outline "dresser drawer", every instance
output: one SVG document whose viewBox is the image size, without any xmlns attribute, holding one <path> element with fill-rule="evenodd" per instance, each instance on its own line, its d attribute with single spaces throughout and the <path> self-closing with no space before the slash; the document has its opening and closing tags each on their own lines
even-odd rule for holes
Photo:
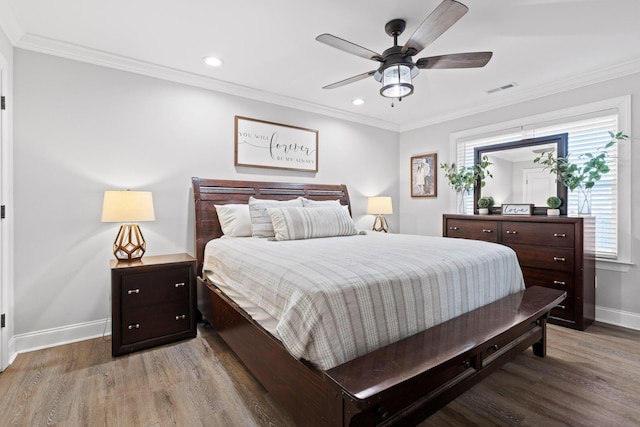
<svg viewBox="0 0 640 427">
<path fill-rule="evenodd" d="M 189 287 L 191 270 L 188 266 L 163 269 L 154 271 L 123 275 L 122 280 L 121 295 L 123 308 L 134 308 L 149 305 L 154 305 L 163 302 L 179 300 L 187 301 L 189 294 Z"/>
<path fill-rule="evenodd" d="M 575 314 L 575 296 L 568 294 L 566 299 L 557 306 L 551 310 L 550 315 L 552 317 L 554 317 L 569 321 L 575 321 L 576 317 Z"/>
<path fill-rule="evenodd" d="M 468 221 L 451 219 L 447 221 L 447 237 L 465 238 L 493 242 L 498 242 L 498 221 Z"/>
<path fill-rule="evenodd" d="M 519 262 L 522 267 L 532 267 L 550 270 L 569 272 L 574 272 L 574 250 L 571 248 L 532 246 L 516 244 L 508 244 L 508 246 L 515 250 L 518 257 Z"/>
<path fill-rule="evenodd" d="M 533 222 L 516 222 L 504 221 L 501 225 L 501 233 L 502 243 L 509 244 L 525 244 L 574 248 L 574 226 L 570 224 L 539 223 Z"/>
<path fill-rule="evenodd" d="M 526 286 L 540 286 L 562 290 L 566 291 L 568 293 L 573 293 L 574 289 L 574 276 L 573 272 L 560 271 L 527 267 L 522 267 L 522 270 Z"/>
<path fill-rule="evenodd" d="M 189 331 L 191 326 L 189 301 L 186 298 L 183 302 L 158 304 L 153 306 L 148 306 L 137 308 L 133 308 L 122 313 L 122 344 L 129 344 L 148 339 Z"/>
</svg>

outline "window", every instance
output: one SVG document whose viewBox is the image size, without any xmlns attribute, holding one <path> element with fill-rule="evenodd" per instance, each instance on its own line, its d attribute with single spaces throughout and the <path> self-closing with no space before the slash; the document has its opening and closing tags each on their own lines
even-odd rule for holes
<svg viewBox="0 0 640 427">
<path fill-rule="evenodd" d="M 455 147 L 457 163 L 471 166 L 474 161 L 474 147 L 490 145 L 523 139 L 564 133 L 568 133 L 568 152 L 571 160 L 580 164 L 580 155 L 589 152 L 595 153 L 610 141 L 609 131 L 615 133 L 621 130 L 628 135 L 629 121 L 630 97 L 624 97 L 572 109 L 549 113 L 544 115 L 526 118 L 520 121 L 505 123 L 479 129 L 473 129 L 452 135 L 452 141 Z M 630 166 L 624 167 L 625 154 L 628 150 L 629 140 L 608 148 L 610 172 L 597 182 L 592 190 L 591 203 L 591 212 L 596 218 L 596 256 L 600 259 L 630 262 L 630 240 L 625 233 L 620 233 L 630 222 L 630 205 L 625 202 L 625 195 L 630 195 Z M 576 191 L 568 193 L 567 207 L 569 214 L 577 213 L 578 195 Z M 473 211 L 472 200 L 467 200 L 467 211 Z"/>
</svg>

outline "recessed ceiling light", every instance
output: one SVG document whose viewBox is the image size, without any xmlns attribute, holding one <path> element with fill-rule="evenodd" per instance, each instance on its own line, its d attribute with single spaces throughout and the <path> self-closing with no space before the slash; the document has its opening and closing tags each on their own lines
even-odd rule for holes
<svg viewBox="0 0 640 427">
<path fill-rule="evenodd" d="M 366 102 L 363 99 L 359 98 L 352 100 L 352 104 L 357 106 L 362 105 Z"/>
<path fill-rule="evenodd" d="M 216 57 L 208 56 L 209 57 L 204 57 L 203 59 L 206 64 L 213 67 L 218 67 L 222 65 L 223 61 L 220 59 Z"/>
</svg>

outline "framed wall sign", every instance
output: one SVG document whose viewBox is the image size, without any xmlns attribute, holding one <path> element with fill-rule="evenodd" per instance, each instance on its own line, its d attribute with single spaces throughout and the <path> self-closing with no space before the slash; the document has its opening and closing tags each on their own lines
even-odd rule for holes
<svg viewBox="0 0 640 427">
<path fill-rule="evenodd" d="M 235 166 L 242 166 L 318 172 L 318 131 L 299 127 L 248 118 L 235 115 Z"/>
<path fill-rule="evenodd" d="M 533 208 L 533 204 L 503 204 L 502 207 L 502 215 L 532 215 Z"/>
<path fill-rule="evenodd" d="M 437 153 L 430 153 L 432 154 L 427 154 L 411 157 L 411 163 L 410 167 L 411 175 L 411 197 L 437 197 Z"/>
</svg>

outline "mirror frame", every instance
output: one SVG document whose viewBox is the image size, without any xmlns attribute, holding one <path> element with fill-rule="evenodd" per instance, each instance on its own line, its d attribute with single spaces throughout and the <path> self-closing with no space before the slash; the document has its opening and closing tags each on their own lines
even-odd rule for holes
<svg viewBox="0 0 640 427">
<path fill-rule="evenodd" d="M 521 140 L 487 146 L 482 146 L 474 148 L 474 164 L 479 164 L 482 156 L 492 152 L 554 143 L 557 145 L 556 154 L 557 157 L 567 157 L 568 133 L 560 134 L 536 138 L 525 139 Z M 568 193 L 567 188 L 560 180 L 556 179 L 557 183 L 557 196 L 562 199 L 562 204 L 560 208 L 560 215 L 567 215 L 567 197 Z M 481 188 L 479 180 L 474 189 L 474 213 L 478 214 L 477 202 L 481 195 Z M 546 215 L 547 206 L 534 206 L 532 215 Z M 501 206 L 490 208 L 490 213 L 495 214 L 501 214 Z"/>
</svg>

